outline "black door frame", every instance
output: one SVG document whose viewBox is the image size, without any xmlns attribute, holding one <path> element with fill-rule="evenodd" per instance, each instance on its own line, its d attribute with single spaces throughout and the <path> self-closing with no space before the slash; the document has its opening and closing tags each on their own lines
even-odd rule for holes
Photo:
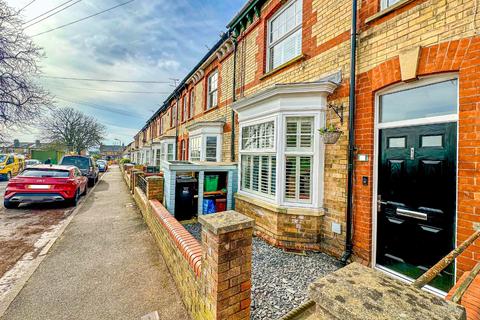
<svg viewBox="0 0 480 320">
<path fill-rule="evenodd" d="M 377 235 L 378 183 L 379 173 L 378 175 L 379 157 L 381 151 L 379 147 L 379 132 L 383 129 L 403 128 L 413 126 L 445 123 L 449 123 L 453 122 L 457 123 L 457 145 L 456 156 L 455 189 L 456 194 L 454 240 L 456 244 L 457 238 L 458 212 L 458 160 L 459 154 L 458 145 L 459 129 L 458 122 L 459 90 L 457 86 L 457 113 L 449 115 L 401 121 L 382 124 L 379 123 L 380 97 L 385 94 L 402 91 L 414 88 L 437 83 L 448 80 L 459 79 L 458 74 L 449 73 L 444 75 L 428 77 L 412 83 L 402 83 L 390 86 L 375 93 L 374 108 L 374 135 L 372 193 L 372 238 L 371 255 L 372 267 L 388 274 L 400 280 L 407 282 L 413 282 L 413 279 L 399 273 L 377 264 L 376 260 L 377 248 Z M 440 296 L 445 296 L 447 293 L 427 285 L 424 289 Z M 456 260 L 454 263 L 454 273 L 456 273 Z"/>
</svg>

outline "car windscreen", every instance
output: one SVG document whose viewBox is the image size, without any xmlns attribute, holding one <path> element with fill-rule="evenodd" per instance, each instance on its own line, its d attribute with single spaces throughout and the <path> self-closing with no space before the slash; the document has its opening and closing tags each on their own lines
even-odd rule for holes
<svg viewBox="0 0 480 320">
<path fill-rule="evenodd" d="M 24 162 L 28 165 L 32 165 L 40 163 L 36 160 L 27 160 Z"/>
<path fill-rule="evenodd" d="M 1 154 L 0 155 L 0 163 L 6 162 L 5 161 L 7 157 L 7 155 Z"/>
<path fill-rule="evenodd" d="M 64 157 L 62 160 L 61 165 L 72 165 L 84 170 L 87 169 L 89 169 L 90 165 L 90 162 L 88 158 L 80 157 Z"/>
<path fill-rule="evenodd" d="M 57 170 L 47 169 L 37 170 L 39 169 L 34 170 L 30 169 L 27 169 L 22 172 L 19 176 L 24 177 L 33 177 L 44 178 L 48 177 L 59 178 L 68 178 L 70 173 L 68 172 L 70 171 L 62 170 Z"/>
</svg>

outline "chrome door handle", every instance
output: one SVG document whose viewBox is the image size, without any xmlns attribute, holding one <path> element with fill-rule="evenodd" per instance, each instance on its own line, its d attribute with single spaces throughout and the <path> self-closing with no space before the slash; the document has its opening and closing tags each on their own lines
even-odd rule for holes
<svg viewBox="0 0 480 320">
<path fill-rule="evenodd" d="M 396 214 L 400 216 L 408 217 L 421 220 L 427 221 L 428 219 L 428 218 L 427 214 L 420 212 L 409 210 L 398 208 L 396 210 Z"/>
</svg>

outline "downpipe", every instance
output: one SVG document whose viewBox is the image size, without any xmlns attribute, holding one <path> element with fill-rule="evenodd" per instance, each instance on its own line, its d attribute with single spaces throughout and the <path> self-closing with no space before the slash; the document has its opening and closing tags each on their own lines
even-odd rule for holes
<svg viewBox="0 0 480 320">
<path fill-rule="evenodd" d="M 236 37 L 234 37 L 233 40 L 234 44 L 233 61 L 233 79 L 232 84 L 233 88 L 232 97 L 232 105 L 233 107 L 233 103 L 235 103 L 236 99 L 236 75 L 237 53 L 238 43 Z M 231 153 L 230 158 L 231 162 L 235 162 L 235 127 L 236 129 L 235 122 L 235 113 L 232 107 L 231 113 L 231 146 L 230 144 L 231 149 Z"/>
<path fill-rule="evenodd" d="M 354 127 L 355 123 L 356 89 L 356 62 L 357 40 L 357 0 L 352 0 L 352 15 L 351 38 L 350 84 L 349 93 L 349 143 L 348 166 L 348 176 L 347 199 L 346 226 L 346 233 L 345 250 L 340 259 L 342 264 L 346 265 L 353 252 L 352 225 L 353 223 L 353 184 L 354 174 L 355 148 L 355 134 Z"/>
</svg>

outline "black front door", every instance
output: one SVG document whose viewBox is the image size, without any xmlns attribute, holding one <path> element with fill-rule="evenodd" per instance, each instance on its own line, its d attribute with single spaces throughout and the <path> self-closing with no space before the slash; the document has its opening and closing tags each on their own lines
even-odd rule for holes
<svg viewBox="0 0 480 320">
<path fill-rule="evenodd" d="M 449 123 L 380 130 L 380 144 L 377 222 L 377 264 L 415 279 L 426 271 L 454 248 L 455 213 L 456 205 L 456 123 Z M 454 271 L 452 265 L 432 281 L 431 285 L 448 292 L 454 282 Z"/>
</svg>

